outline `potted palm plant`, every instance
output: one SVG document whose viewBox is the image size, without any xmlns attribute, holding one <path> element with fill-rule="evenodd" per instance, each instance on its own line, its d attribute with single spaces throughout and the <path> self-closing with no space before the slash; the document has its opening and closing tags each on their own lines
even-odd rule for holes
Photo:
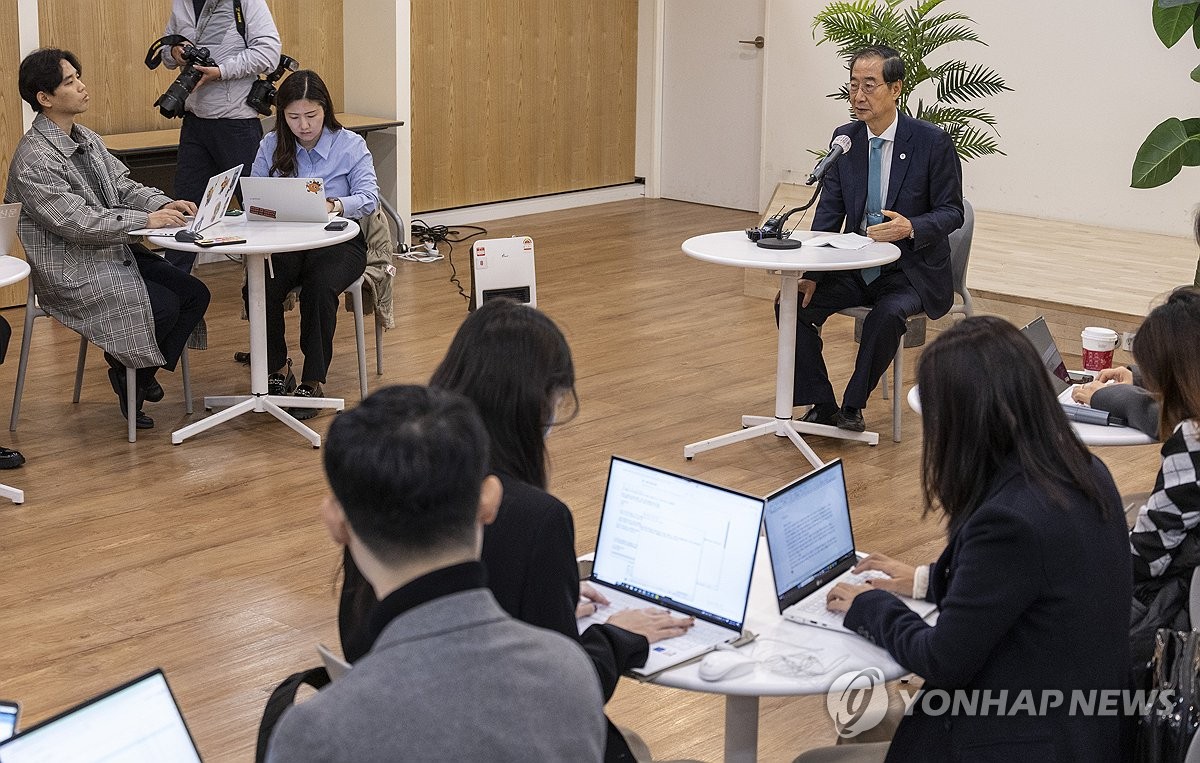
<svg viewBox="0 0 1200 763">
<path fill-rule="evenodd" d="M 1010 90 L 1001 76 L 989 68 L 957 59 L 932 64 L 933 54 L 945 45 L 962 42 L 984 44 L 971 25 L 975 23 L 963 13 L 938 10 L 945 0 L 834 0 L 813 19 L 812 30 L 818 45 L 828 42 L 837 44 L 840 57 L 869 45 L 885 45 L 896 50 L 906 63 L 906 77 L 898 106 L 905 114 L 942 126 L 953 139 L 958 154 L 964 161 L 991 154 L 1001 154 L 994 115 L 977 105 L 980 101 Z M 934 87 L 932 101 L 917 94 L 915 111 L 910 105 L 911 96 L 928 82 Z M 848 89 L 844 84 L 838 92 L 828 96 L 848 101 Z"/>
</svg>

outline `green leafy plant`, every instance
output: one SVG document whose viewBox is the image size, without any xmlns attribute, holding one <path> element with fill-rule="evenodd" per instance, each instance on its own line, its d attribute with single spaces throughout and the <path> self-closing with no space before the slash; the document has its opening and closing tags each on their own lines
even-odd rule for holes
<svg viewBox="0 0 1200 763">
<path fill-rule="evenodd" d="M 942 126 L 952 138 L 963 161 L 990 154 L 1003 154 L 997 141 L 996 120 L 990 112 L 971 104 L 1011 90 L 1000 75 L 986 67 L 955 59 L 932 65 L 927 59 L 946 44 L 965 42 L 986 45 L 977 35 L 968 16 L 957 12 L 935 12 L 945 0 L 926 0 L 905 6 L 907 0 L 834 0 L 813 19 L 812 30 L 818 45 L 827 42 L 836 43 L 840 57 L 865 47 L 882 44 L 895 49 L 906 63 L 906 76 L 898 106 L 905 114 Z M 927 81 L 934 86 L 935 99 L 929 103 L 917 97 L 915 112 L 910 106 L 910 96 Z M 849 101 L 848 87 L 844 83 L 840 90 L 828 96 Z"/>
<path fill-rule="evenodd" d="M 1184 166 L 1200 166 L 1200 118 L 1181 119 L 1171 116 L 1151 131 L 1138 150 L 1133 164 L 1131 188 L 1152 188 L 1165 184 L 1174 178 Z M 1152 7 L 1152 22 L 1157 35 L 1166 48 L 1171 48 L 1190 31 L 1195 45 L 1200 50 L 1200 0 L 1155 0 Z M 1191 79 L 1200 83 L 1200 65 L 1191 71 Z"/>
</svg>

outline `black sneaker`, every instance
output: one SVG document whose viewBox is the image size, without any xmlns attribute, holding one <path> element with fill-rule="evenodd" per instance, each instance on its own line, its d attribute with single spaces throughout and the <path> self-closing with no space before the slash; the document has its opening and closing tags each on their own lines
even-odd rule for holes
<svg viewBox="0 0 1200 763">
<path fill-rule="evenodd" d="M 839 410 L 835 403 L 819 403 L 814 405 L 800 419 L 801 422 L 818 424 L 830 426 L 835 425 L 835 419 Z"/>
<path fill-rule="evenodd" d="M 0 469 L 12 469 L 17 468 L 25 463 L 25 459 L 21 453 L 12 449 L 0 447 Z"/>
<path fill-rule="evenodd" d="M 834 422 L 837 427 L 844 430 L 856 432 L 861 432 L 865 431 L 865 424 L 861 409 L 844 406 L 834 415 Z"/>
<path fill-rule="evenodd" d="M 292 396 L 303 398 L 323 397 L 323 395 L 320 383 L 311 386 L 309 383 L 302 383 L 295 390 Z M 301 421 L 310 419 L 316 416 L 320 409 L 316 408 L 292 408 L 285 409 L 294 418 Z"/>
<path fill-rule="evenodd" d="M 267 382 L 267 391 L 269 395 L 280 396 L 290 395 L 297 386 L 297 381 L 291 369 L 292 362 L 289 357 L 287 361 L 287 371 L 286 375 L 277 372 L 268 375 Z"/>
</svg>

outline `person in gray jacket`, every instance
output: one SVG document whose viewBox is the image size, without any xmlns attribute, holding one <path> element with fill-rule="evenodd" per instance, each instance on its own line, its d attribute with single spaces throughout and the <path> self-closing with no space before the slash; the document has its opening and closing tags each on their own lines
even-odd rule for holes
<svg viewBox="0 0 1200 763">
<path fill-rule="evenodd" d="M 371 617 L 372 647 L 345 676 L 283 714 L 268 744 L 267 761 L 294 763 L 309 761 L 601 761 L 605 742 L 603 701 L 594 670 L 581 647 L 563 635 L 524 624 L 507 615 L 489 591 L 479 558 L 483 527 L 494 519 L 503 493 L 498 477 L 487 474 L 488 436 L 472 403 L 458 393 L 416 386 L 383 388 L 331 423 L 323 458 L 332 491 L 320 511 L 332 538 L 345 546 L 381 600 Z"/>
</svg>

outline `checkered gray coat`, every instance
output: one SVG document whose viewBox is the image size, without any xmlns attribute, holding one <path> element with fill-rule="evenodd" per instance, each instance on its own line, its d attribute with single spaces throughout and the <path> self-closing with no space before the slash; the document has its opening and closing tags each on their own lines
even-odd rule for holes
<svg viewBox="0 0 1200 763">
<path fill-rule="evenodd" d="M 10 165 L 5 201 L 23 203 L 18 232 L 31 266 L 34 289 L 45 311 L 130 367 L 161 366 L 165 360 L 156 342 L 150 300 L 128 244 L 137 240 L 126 232 L 147 226 L 148 214 L 172 200 L 162 192 L 130 180 L 128 168 L 108 152 L 97 133 L 76 124 L 69 136 L 41 113 L 19 142 Z"/>
</svg>

